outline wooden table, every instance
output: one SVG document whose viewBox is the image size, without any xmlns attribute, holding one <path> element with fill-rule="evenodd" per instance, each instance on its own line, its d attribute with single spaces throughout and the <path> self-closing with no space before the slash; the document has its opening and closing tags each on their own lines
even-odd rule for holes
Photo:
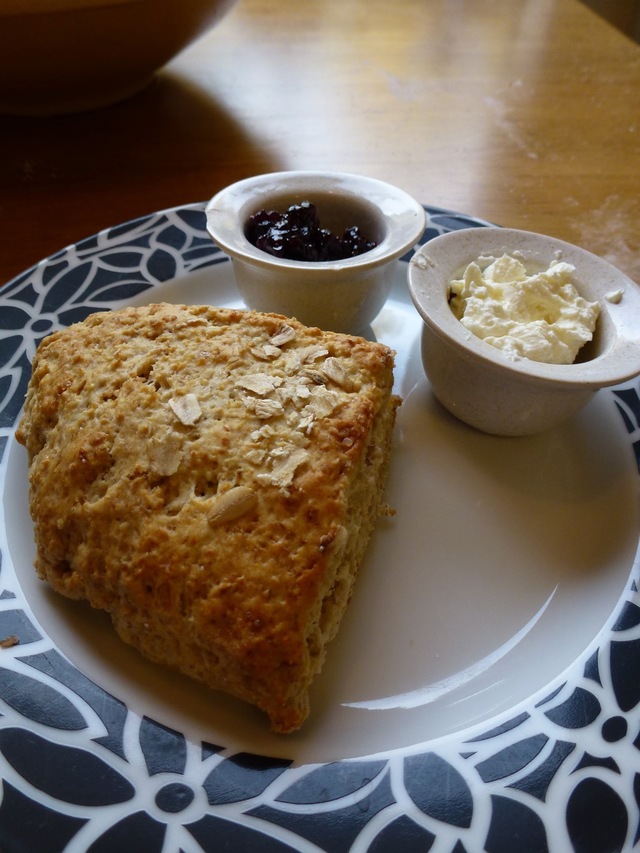
<svg viewBox="0 0 640 853">
<path fill-rule="evenodd" d="M 365 0 L 359 2 L 242 0 L 216 29 L 174 61 L 145 92 L 127 101 L 98 111 L 48 119 L 0 118 L 0 282 L 6 281 L 53 252 L 98 230 L 162 208 L 206 199 L 225 184 L 261 171 L 307 168 L 358 171 L 395 183 L 423 202 L 481 217 L 502 225 L 542 231 L 586 247 L 610 260 L 640 282 L 640 48 L 576 0 Z"/>
<path fill-rule="evenodd" d="M 107 227 L 168 207 L 205 200 L 229 182 L 264 171 L 307 168 L 357 171 L 394 183 L 429 205 L 453 209 L 507 226 L 541 231 L 582 245 L 611 260 L 640 282 L 640 48 L 576 0 L 242 0 L 215 30 L 173 62 L 146 91 L 128 101 L 94 112 L 48 119 L 0 118 L 0 285 L 61 248 Z M 562 692 L 531 714 L 505 717 L 485 740 L 434 741 L 433 752 L 409 754 L 410 761 L 364 764 L 314 777 L 279 777 L 283 765 L 246 761 L 222 764 L 240 742 L 189 740 L 211 717 L 208 703 L 196 703 L 183 742 L 170 703 L 184 690 L 159 675 L 137 679 L 153 699 L 135 702 L 137 665 L 116 650 L 114 668 L 105 667 L 95 690 L 68 669 L 61 654 L 49 657 L 47 639 L 24 617 L 27 639 L 19 656 L 14 680 L 3 659 L 2 710 L 0 765 L 7 768 L 1 817 L 7 838 L 35 837 L 46 814 L 48 840 L 76 837 L 66 849 L 77 849 L 104 827 L 103 846 L 125 836 L 155 843 L 166 808 L 167 842 L 190 850 L 205 837 L 221 847 L 273 827 L 272 850 L 301 842 L 299 849 L 363 850 L 367 838 L 379 849 L 421 843 L 434 849 L 508 849 L 518 850 L 518 836 L 537 849 L 568 849 L 568 831 L 552 799 L 572 800 L 568 826 L 578 849 L 631 845 L 638 822 L 633 795 L 638 709 L 635 687 L 601 701 L 638 662 L 631 590 L 615 643 L 601 649 L 602 685 L 596 683 L 597 661 L 594 654 L 576 679 L 575 693 Z M 514 443 L 498 466 L 499 449 L 460 435 L 446 448 L 434 415 L 434 441 L 453 459 L 458 487 L 497 480 L 483 517 L 510 500 L 504 530 L 526 517 L 549 519 L 558 506 L 562 518 L 527 564 L 569 551 L 561 530 L 617 496 L 623 457 L 585 430 L 539 446 L 531 459 Z M 597 559 L 623 560 L 636 503 L 623 509 L 605 544 L 590 530 L 568 563 L 567 574 L 591 574 L 607 598 L 611 566 L 596 580 Z M 439 622 L 475 626 L 483 619 L 483 608 L 463 609 L 473 596 L 491 598 L 499 580 L 469 571 L 468 591 Z M 556 593 L 547 599 L 489 653 L 477 646 L 480 668 L 499 658 L 534 625 Z M 410 601 L 403 581 L 388 611 L 410 621 L 425 618 L 421 598 Z M 27 373 L 23 350 L 0 394 L 17 401 Z M 607 458 L 573 477 L 572 461 L 601 445 Z M 432 686 L 463 683 L 478 663 L 473 657 Z M 128 685 L 131 715 L 117 696 L 99 692 L 105 680 Z M 569 490 L 543 508 L 547 471 Z M 483 460 L 477 477 L 468 478 L 453 453 Z M 96 656 L 111 654 L 99 628 L 86 633 Z M 11 558 L 27 552 L 12 545 L 2 573 L 3 589 L 10 590 Z M 549 572 L 527 580 L 538 597 L 555 570 L 552 557 Z M 0 442 L 7 440 L 12 409 L 2 400 Z M 28 702 L 18 695 L 31 670 L 36 688 Z M 505 608 L 521 613 L 513 586 L 505 592 Z M 46 319 L 29 327 L 29 346 L 48 327 Z M 20 313 L 0 310 L 0 334 Z M 570 507 L 580 483 L 586 483 L 588 500 Z M 510 488 L 532 471 L 533 490 Z M 421 642 L 408 631 L 405 639 L 415 659 Z M 455 493 L 446 489 L 439 505 L 448 513 Z M 575 454 L 561 455 L 574 434 L 579 439 Z M 443 467 L 430 468 L 420 455 L 415 476 Z M 23 487 L 17 490 L 18 515 L 26 503 Z M 592 541 L 596 545 L 583 566 L 580 556 Z M 470 519 L 484 494 L 461 515 Z M 621 797 L 608 785 L 619 775 Z M 66 760 L 73 763 L 70 774 L 57 772 Z M 464 715 L 465 698 L 450 700 Z M 55 817 L 57 790 L 64 801 Z"/>
</svg>

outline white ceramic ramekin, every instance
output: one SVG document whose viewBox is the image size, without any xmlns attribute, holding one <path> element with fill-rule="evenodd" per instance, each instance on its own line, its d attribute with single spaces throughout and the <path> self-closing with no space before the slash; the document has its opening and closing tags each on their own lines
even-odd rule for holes
<svg viewBox="0 0 640 853">
<path fill-rule="evenodd" d="M 255 310 L 280 313 L 326 330 L 353 333 L 363 332 L 384 306 L 393 282 L 398 258 L 414 247 L 422 235 L 426 224 L 425 209 L 406 192 L 380 180 L 353 174 L 311 171 L 291 171 L 266 174 L 239 181 L 216 194 L 206 206 L 207 228 L 213 240 L 232 260 L 237 287 L 247 306 Z M 273 256 L 249 243 L 245 231 L 249 217 L 263 209 L 285 211 L 290 205 L 306 201 L 316 205 L 321 226 L 337 234 L 354 225 L 378 245 L 367 252 L 344 260 L 315 262 L 287 260 Z"/>
<path fill-rule="evenodd" d="M 409 265 L 408 279 L 411 298 L 424 321 L 422 352 L 424 368 L 435 396 L 453 414 L 466 423 L 488 433 L 513 436 L 537 433 L 563 422 L 584 406 L 598 389 L 618 384 L 640 374 L 640 287 L 611 264 L 581 248 L 550 237 L 525 231 L 481 227 L 450 232 L 428 242 L 415 253 Z M 584 346 L 574 364 L 547 364 L 523 358 L 515 360 L 471 332 L 456 318 L 449 306 L 449 283 L 459 277 L 468 264 L 481 256 L 498 256 L 515 253 L 527 264 L 546 269 L 552 261 L 561 260 L 574 265 L 576 288 L 584 298 L 601 306 L 593 341 Z"/>
</svg>

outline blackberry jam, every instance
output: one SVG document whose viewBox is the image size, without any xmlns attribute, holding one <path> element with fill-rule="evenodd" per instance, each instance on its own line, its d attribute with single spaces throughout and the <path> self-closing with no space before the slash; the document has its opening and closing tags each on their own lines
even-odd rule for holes
<svg viewBox="0 0 640 853">
<path fill-rule="evenodd" d="M 250 217 L 245 230 L 246 237 L 253 245 L 275 257 L 291 260 L 314 262 L 341 260 L 359 255 L 375 247 L 377 242 L 367 240 L 361 233 L 358 226 L 349 227 L 339 236 L 320 226 L 315 205 L 307 200 L 300 203 L 292 205 L 284 212 L 262 210 Z"/>
</svg>

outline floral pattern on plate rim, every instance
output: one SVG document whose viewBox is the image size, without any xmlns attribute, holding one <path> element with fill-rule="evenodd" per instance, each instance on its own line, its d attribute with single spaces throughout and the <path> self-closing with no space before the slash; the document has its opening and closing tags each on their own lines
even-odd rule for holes
<svg viewBox="0 0 640 853">
<path fill-rule="evenodd" d="M 294 767 L 290 762 L 227 750 L 221 745 L 189 742 L 183 735 L 133 711 L 78 672 L 36 625 L 7 556 L 6 532 L 0 534 L 0 640 L 6 639 L 0 652 L 0 849 L 8 853 L 39 850 L 45 831 L 48 851 L 206 851 L 210 850 L 313 851 L 426 851 L 454 853 L 483 849 L 489 853 L 628 850 L 640 840 L 640 602 L 637 559 L 626 591 L 609 623 L 582 658 L 546 690 L 490 723 L 434 741 L 372 757 Z M 52 331 L 152 288 L 155 284 L 227 260 L 206 235 L 202 202 L 159 212 L 97 234 L 63 250 L 14 279 L 0 290 L 0 472 L 4 480 L 7 447 L 23 403 L 33 355 L 40 340 Z M 611 392 L 640 468 L 640 395 L 637 383 L 629 383 Z M 428 206 L 429 221 L 423 243 L 442 232 L 490 223 Z"/>
</svg>

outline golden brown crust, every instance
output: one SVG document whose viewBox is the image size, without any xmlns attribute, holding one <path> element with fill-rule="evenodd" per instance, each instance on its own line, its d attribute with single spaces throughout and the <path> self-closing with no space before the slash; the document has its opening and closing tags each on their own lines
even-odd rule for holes
<svg viewBox="0 0 640 853">
<path fill-rule="evenodd" d="M 27 447 L 30 463 L 31 512 L 35 522 L 38 574 L 60 592 L 109 611 L 119 635 L 153 660 L 176 667 L 212 687 L 223 689 L 266 710 L 276 732 L 297 729 L 308 713 L 308 688 L 324 661 L 326 644 L 336 631 L 380 505 L 396 401 L 391 394 L 393 355 L 386 347 L 354 337 L 321 332 L 282 317 L 237 310 L 160 304 L 97 315 L 47 338 L 37 351 L 18 440 Z"/>
</svg>

